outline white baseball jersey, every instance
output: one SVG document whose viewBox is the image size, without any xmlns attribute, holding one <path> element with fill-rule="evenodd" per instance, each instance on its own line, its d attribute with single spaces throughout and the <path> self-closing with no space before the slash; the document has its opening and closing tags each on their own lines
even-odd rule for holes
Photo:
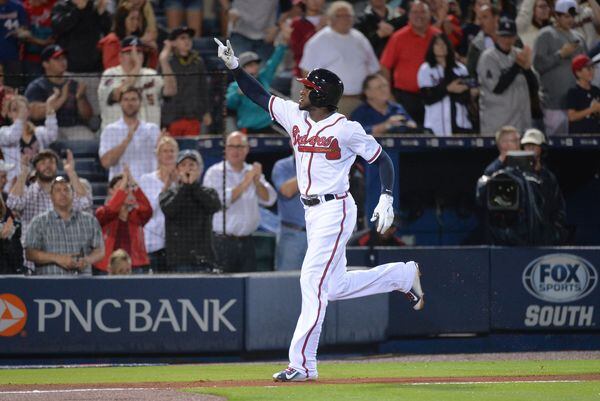
<svg viewBox="0 0 600 401">
<path fill-rule="evenodd" d="M 367 134 L 359 123 L 347 120 L 345 116 L 339 113 L 334 113 L 325 119 L 318 122 L 311 120 L 308 111 L 301 111 L 297 103 L 272 96 L 269 102 L 269 111 L 271 118 L 281 124 L 291 137 L 295 153 L 297 179 L 300 193 L 304 196 L 334 194 L 341 194 L 349 190 L 349 172 L 358 154 L 369 163 L 373 162 L 381 155 L 382 148 L 372 136 Z"/>
<path fill-rule="evenodd" d="M 160 126 L 162 89 L 164 85 L 163 79 L 155 70 L 147 68 L 142 68 L 140 72 L 141 77 L 136 78 L 135 87 L 141 91 L 142 97 L 142 102 L 139 115 L 140 119 Z M 98 89 L 98 99 L 100 104 L 102 124 L 102 129 L 122 117 L 122 111 L 119 102 L 114 102 L 111 97 L 113 90 L 122 85 L 122 83 L 127 77 L 121 65 L 104 70 Z"/>
</svg>

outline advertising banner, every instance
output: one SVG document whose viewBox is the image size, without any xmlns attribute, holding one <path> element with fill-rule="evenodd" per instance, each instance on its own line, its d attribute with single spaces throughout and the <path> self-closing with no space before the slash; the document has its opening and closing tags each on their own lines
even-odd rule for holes
<svg viewBox="0 0 600 401">
<path fill-rule="evenodd" d="M 386 248 L 375 248 L 371 259 L 374 264 L 413 260 L 419 262 L 423 275 L 421 280 L 425 293 L 426 308 L 422 311 L 414 311 L 404 295 L 397 291 L 390 294 L 390 309 L 388 333 L 391 336 L 411 336 L 459 333 L 481 333 L 489 331 L 489 282 L 489 247 L 442 247 Z M 362 249 L 348 249 L 348 260 L 350 265 L 364 264 L 368 255 Z"/>
<path fill-rule="evenodd" d="M 549 248 L 545 249 L 507 248 L 492 248 L 491 253 L 491 286 L 492 329 L 513 330 L 541 330 L 545 331 L 566 330 L 598 330 L 598 311 L 600 307 L 600 291 L 598 287 L 598 269 L 600 265 L 600 249 L 588 248 Z"/>
<path fill-rule="evenodd" d="M 131 277 L 47 278 L 30 277 L 8 278 L 0 278 L 0 354 L 90 353 L 115 353 L 218 352 L 242 350 L 244 331 L 244 278 L 190 277 Z"/>
</svg>

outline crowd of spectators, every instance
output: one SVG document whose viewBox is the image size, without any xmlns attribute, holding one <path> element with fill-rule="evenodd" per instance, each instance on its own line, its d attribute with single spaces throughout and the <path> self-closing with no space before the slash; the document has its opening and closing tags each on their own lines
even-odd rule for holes
<svg viewBox="0 0 600 401">
<path fill-rule="evenodd" d="M 427 133 L 442 137 L 457 134 L 497 135 L 497 144 L 509 150 L 519 132 L 539 132 L 542 138 L 559 134 L 600 132 L 600 77 L 595 74 L 599 45 L 600 6 L 596 0 L 524 0 L 517 2 L 434 0 L 393 1 L 371 0 L 358 3 L 318 0 L 264 0 L 258 8 L 253 0 L 167 0 L 160 6 L 148 0 L 0 0 L 0 180 L 3 201 L 0 205 L 0 252 L 31 271 L 59 274 L 90 273 L 102 274 L 172 271 L 253 271 L 256 265 L 252 235 L 260 221 L 259 207 L 277 204 L 281 223 L 275 264 L 280 269 L 298 268 L 305 230 L 298 202 L 292 157 L 277 162 L 273 174 L 274 188 L 264 177 L 262 164 L 245 162 L 249 151 L 247 133 L 276 132 L 276 125 L 231 83 L 222 99 L 235 116 L 234 129 L 225 142 L 225 160 L 208 168 L 203 178 L 204 162 L 198 152 L 181 151 L 173 137 L 205 135 L 214 125 L 214 82 L 207 75 L 209 62 L 196 46 L 213 35 L 230 37 L 242 67 L 268 89 L 281 89 L 281 76 L 293 76 L 286 89 L 295 100 L 300 88 L 296 80 L 318 66 L 336 72 L 345 84 L 338 110 L 362 124 L 369 135 L 382 136 L 393 133 Z M 71 151 L 59 155 L 49 149 L 54 141 L 98 140 L 100 166 L 108 171 L 106 204 L 94 211 L 90 183 L 78 176 Z M 522 145 L 537 155 L 538 136 Z M 493 167 L 501 170 L 506 154 L 502 150 Z M 212 26 L 204 19 L 207 10 L 218 20 Z M 540 167 L 536 170 L 548 182 L 553 177 Z M 223 194 L 222 175 L 229 185 Z"/>
</svg>

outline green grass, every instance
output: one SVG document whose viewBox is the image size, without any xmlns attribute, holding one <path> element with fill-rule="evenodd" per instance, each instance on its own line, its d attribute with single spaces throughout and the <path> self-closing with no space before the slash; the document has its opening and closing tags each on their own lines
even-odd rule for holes
<svg viewBox="0 0 600 401">
<path fill-rule="evenodd" d="M 542 383 L 476 384 L 415 385 L 397 384 L 317 385 L 298 385 L 271 387 L 260 387 L 203 389 L 193 390 L 194 392 L 224 396 L 230 401 L 268 401 L 291 400 L 298 401 L 303 400 L 318 401 L 322 400 L 333 401 L 405 401 L 409 400 L 414 401 L 596 401 L 600 400 L 600 382 L 583 382 L 581 383 Z"/>
<path fill-rule="evenodd" d="M 180 365 L 141 367 L 107 367 L 0 370 L 0 385 L 6 384 L 101 383 L 149 382 L 209 381 L 226 380 L 268 380 L 274 372 L 285 366 L 281 364 L 204 364 L 202 365 Z M 519 361 L 475 362 L 416 362 L 406 363 L 388 362 L 366 363 L 320 363 L 319 374 L 321 379 L 391 377 L 443 377 L 533 375 L 573 374 L 596 373 L 600 372 L 600 360 L 536 361 Z"/>
</svg>

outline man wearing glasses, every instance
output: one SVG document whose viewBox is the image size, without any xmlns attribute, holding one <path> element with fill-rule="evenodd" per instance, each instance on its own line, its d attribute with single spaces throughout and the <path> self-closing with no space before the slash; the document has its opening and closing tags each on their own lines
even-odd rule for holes
<svg viewBox="0 0 600 401">
<path fill-rule="evenodd" d="M 262 165 L 257 162 L 250 164 L 245 162 L 249 149 L 246 135 L 238 131 L 234 131 L 228 135 L 226 142 L 225 161 L 211 166 L 206 172 L 204 179 L 204 186 L 215 189 L 224 205 L 225 212 L 219 211 L 213 217 L 213 229 L 216 234 L 215 246 L 218 261 L 225 272 L 247 272 L 256 270 L 256 259 L 254 243 L 251 234 L 257 229 L 260 220 L 259 205 L 268 207 L 273 205 L 277 199 L 276 191 L 266 180 L 262 172 Z M 226 182 L 225 197 L 223 193 L 223 177 L 224 173 Z"/>
<path fill-rule="evenodd" d="M 67 179 L 59 176 L 50 183 L 50 194 L 53 208 L 35 217 L 31 222 L 26 233 L 25 244 L 27 259 L 35 263 L 36 267 L 36 275 L 54 275 L 91 274 L 91 265 L 101 260 L 104 255 L 104 244 L 99 223 L 91 214 L 74 210 L 73 205 L 74 190 Z"/>
</svg>

